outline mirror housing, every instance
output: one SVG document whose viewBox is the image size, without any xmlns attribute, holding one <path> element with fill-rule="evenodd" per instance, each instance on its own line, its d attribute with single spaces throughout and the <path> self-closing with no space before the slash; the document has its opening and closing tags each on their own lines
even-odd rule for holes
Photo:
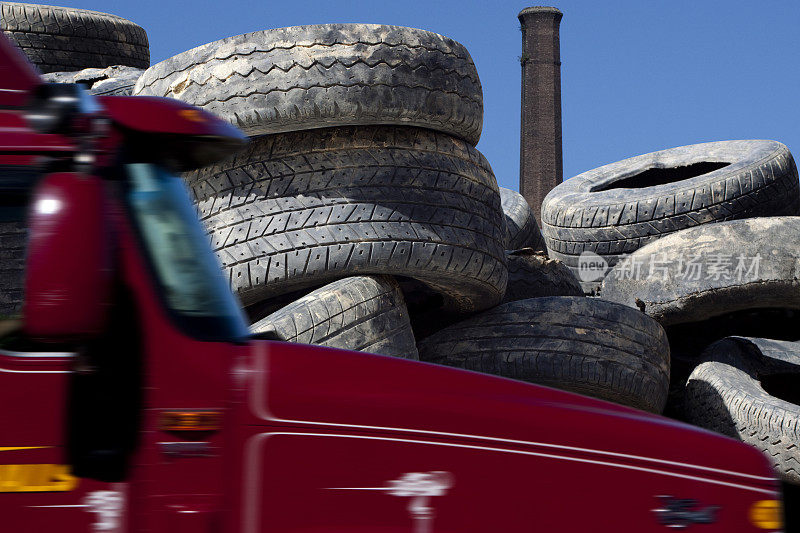
<svg viewBox="0 0 800 533">
<path fill-rule="evenodd" d="M 98 99 L 105 113 L 125 136 L 125 143 L 129 158 L 158 163 L 175 172 L 183 172 L 213 164 L 231 155 L 247 145 L 247 137 L 235 127 L 210 113 L 177 100 L 163 97 L 131 96 L 103 96 Z"/>
<path fill-rule="evenodd" d="M 93 337 L 102 331 L 111 302 L 112 272 L 111 244 L 105 186 L 101 178 L 75 173 L 58 173 L 45 176 L 33 193 L 29 216 L 29 239 L 25 274 L 24 331 L 29 337 L 46 342 L 60 342 L 79 341 Z"/>
</svg>

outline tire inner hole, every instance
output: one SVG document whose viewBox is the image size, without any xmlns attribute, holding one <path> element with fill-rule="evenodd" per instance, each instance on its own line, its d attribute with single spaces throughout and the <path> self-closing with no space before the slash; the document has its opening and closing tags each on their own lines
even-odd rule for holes
<svg viewBox="0 0 800 533">
<path fill-rule="evenodd" d="M 797 386 L 798 382 L 798 375 L 786 373 L 784 374 L 775 374 L 762 377 L 760 381 L 763 388 L 766 392 L 773 396 L 796 405 L 800 405 L 800 388 Z"/>
<path fill-rule="evenodd" d="M 730 162 L 701 162 L 683 166 L 664 168 L 651 168 L 637 174 L 595 189 L 597 191 L 626 188 L 641 188 L 667 184 L 684 180 L 712 172 L 730 165 Z"/>
</svg>

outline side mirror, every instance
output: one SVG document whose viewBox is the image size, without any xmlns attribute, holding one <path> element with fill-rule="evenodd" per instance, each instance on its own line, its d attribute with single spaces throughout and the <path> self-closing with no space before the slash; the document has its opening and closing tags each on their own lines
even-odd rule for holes
<svg viewBox="0 0 800 533">
<path fill-rule="evenodd" d="M 111 247 L 105 185 L 100 178 L 76 173 L 58 173 L 45 176 L 33 193 L 29 218 L 29 240 L 25 274 L 24 331 L 29 337 L 46 342 L 61 342 L 87 339 L 102 332 L 111 298 L 112 270 Z"/>
</svg>

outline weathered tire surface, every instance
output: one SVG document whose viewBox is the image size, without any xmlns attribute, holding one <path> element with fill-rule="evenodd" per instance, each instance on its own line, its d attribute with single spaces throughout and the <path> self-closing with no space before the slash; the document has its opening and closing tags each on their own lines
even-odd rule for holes
<svg viewBox="0 0 800 533">
<path fill-rule="evenodd" d="M 0 319 L 19 316 L 22 308 L 24 289 L 24 275 L 27 232 L 24 222 L 8 221 L 0 221 Z"/>
<path fill-rule="evenodd" d="M 387 274 L 415 278 L 445 296 L 445 306 L 458 311 L 480 310 L 499 303 L 506 288 L 507 274 L 503 244 L 503 221 L 496 181 L 485 158 L 471 145 L 447 135 L 423 129 L 375 126 L 334 128 L 265 136 L 253 140 L 248 148 L 223 162 L 185 175 L 232 287 L 246 305 L 301 288 L 318 286 L 338 278 L 360 274 Z"/>
<path fill-rule="evenodd" d="M 0 27 L 6 35 L 19 46 L 29 59 L 44 73 L 64 71 L 75 71 L 90 67 L 102 68 L 114 65 L 125 65 L 140 68 L 148 68 L 150 59 L 148 39 L 145 30 L 132 22 L 118 16 L 87 10 L 32 4 L 1 2 L 0 7 Z"/>
<path fill-rule="evenodd" d="M 581 252 L 593 252 L 606 259 L 612 267 L 623 254 L 628 254 L 665 235 L 705 223 L 762 216 L 800 215 L 800 194 L 797 169 L 789 150 L 780 142 L 763 140 L 740 140 L 715 142 L 685 146 L 642 155 L 591 170 L 561 183 L 546 196 L 542 208 L 542 229 L 550 256 L 561 260 L 576 270 Z M 731 163 L 722 168 L 713 163 Z"/>
<path fill-rule="evenodd" d="M 550 259 L 543 253 L 530 248 L 506 252 L 509 275 L 507 287 L 503 301 L 505 302 L 538 297 L 557 296 L 583 296 L 583 291 L 578 281 L 569 269 L 558 260 Z"/>
<path fill-rule="evenodd" d="M 482 127 L 482 88 L 470 55 L 462 45 L 446 37 L 423 30 L 394 26 L 363 24 L 325 24 L 273 29 L 231 37 L 183 52 L 148 69 L 137 84 L 133 94 L 173 97 L 206 109 L 230 121 L 250 136 L 344 125 L 403 125 L 423 127 L 445 132 L 477 145 Z"/>
<path fill-rule="evenodd" d="M 403 295 L 397 282 L 389 276 L 357 276 L 336 281 L 312 292 L 304 297 L 258 321 L 251 326 L 251 333 L 273 332 L 282 340 L 393 356 L 417 360 L 418 355 Z"/>
<path fill-rule="evenodd" d="M 663 238 L 638 250 L 612 269 L 603 281 L 601 292 L 602 298 L 638 308 L 665 325 L 693 322 L 741 310 L 775 308 L 800 309 L 800 217 L 767 217 L 733 221 L 691 228 Z"/>
<path fill-rule="evenodd" d="M 139 68 L 116 65 L 104 69 L 94 68 L 85 69 L 75 72 L 55 72 L 42 75 L 45 81 L 56 83 L 79 83 L 85 85 L 91 94 L 102 96 L 126 96 L 131 94 L 134 85 L 144 71 Z"/>
<path fill-rule="evenodd" d="M 643 314 L 620 305 L 583 297 L 548 297 L 509 302 L 445 329 L 421 341 L 418 345 L 421 360 L 488 373 L 576 392 L 654 412 L 661 412 L 666 401 L 669 379 L 669 349 L 666 336 L 659 324 Z"/>
<path fill-rule="evenodd" d="M 797 385 L 800 381 L 800 347 L 797 343 L 753 338 L 732 337 L 720 341 L 709 347 L 704 354 L 706 361 L 700 364 L 689 377 L 686 388 L 685 409 L 688 421 L 708 429 L 742 440 L 761 450 L 773 464 L 777 474 L 785 481 L 800 485 L 800 396 Z M 782 398 L 769 393 L 774 388 L 781 390 Z"/>
<path fill-rule="evenodd" d="M 506 250 L 518 250 L 524 248 L 530 248 L 540 251 L 546 251 L 546 247 L 540 230 L 533 213 L 527 202 L 521 194 L 510 189 L 500 187 L 501 206 L 505 216 L 506 226 Z"/>
</svg>

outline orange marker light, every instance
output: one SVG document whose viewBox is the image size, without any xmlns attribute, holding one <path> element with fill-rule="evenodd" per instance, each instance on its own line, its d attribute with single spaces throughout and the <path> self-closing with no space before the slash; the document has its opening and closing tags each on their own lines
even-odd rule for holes
<svg viewBox="0 0 800 533">
<path fill-rule="evenodd" d="M 198 110 L 194 109 L 184 109 L 177 112 L 181 117 L 187 120 L 195 122 L 205 122 L 205 118 L 202 113 Z"/>
<path fill-rule="evenodd" d="M 783 511 L 781 502 L 778 500 L 762 500 L 754 503 L 750 510 L 750 519 L 752 524 L 761 529 L 770 530 L 779 530 L 783 529 Z"/>
<path fill-rule="evenodd" d="M 215 431 L 220 428 L 221 418 L 221 412 L 214 410 L 185 409 L 183 410 L 170 410 L 162 412 L 160 422 L 160 429 L 164 431 Z"/>
</svg>

